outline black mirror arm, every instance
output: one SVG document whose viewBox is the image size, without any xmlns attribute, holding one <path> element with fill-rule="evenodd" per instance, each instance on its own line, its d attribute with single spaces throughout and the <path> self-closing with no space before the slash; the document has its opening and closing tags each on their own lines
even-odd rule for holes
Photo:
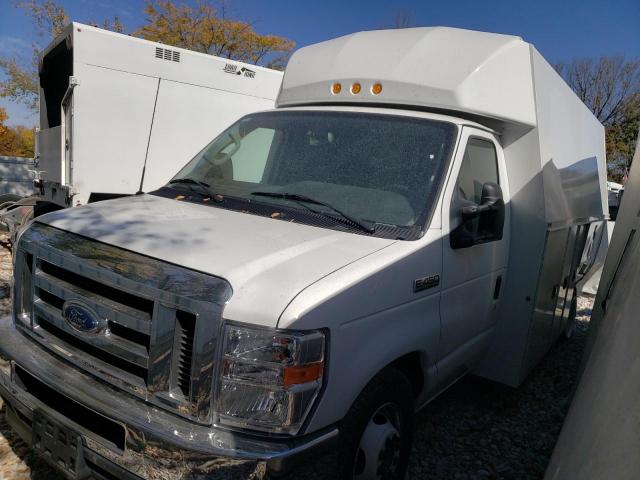
<svg viewBox="0 0 640 480">
<path fill-rule="evenodd" d="M 469 205 L 465 206 L 461 209 L 462 217 L 466 220 L 474 218 L 481 214 L 495 209 L 498 202 L 497 200 L 491 200 L 479 205 Z"/>
</svg>

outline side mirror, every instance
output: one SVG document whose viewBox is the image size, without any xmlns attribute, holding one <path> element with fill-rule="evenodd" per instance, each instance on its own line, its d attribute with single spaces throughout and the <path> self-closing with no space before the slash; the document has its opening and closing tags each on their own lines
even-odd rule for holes
<svg viewBox="0 0 640 480">
<path fill-rule="evenodd" d="M 463 222 L 450 233 L 450 244 L 453 249 L 467 248 L 479 244 L 501 240 L 503 235 L 505 208 L 502 191 L 498 183 L 488 182 L 483 185 L 480 205 L 466 200 L 457 213 Z"/>
</svg>

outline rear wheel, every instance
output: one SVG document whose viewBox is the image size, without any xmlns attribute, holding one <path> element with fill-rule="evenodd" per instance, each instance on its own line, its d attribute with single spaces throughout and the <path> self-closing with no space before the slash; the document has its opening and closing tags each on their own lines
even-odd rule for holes
<svg viewBox="0 0 640 480">
<path fill-rule="evenodd" d="M 388 368 L 376 376 L 366 387 L 354 403 L 341 425 L 339 461 L 340 480 L 376 480 L 380 479 L 399 480 L 404 478 L 408 465 L 413 429 L 413 414 L 414 404 L 412 388 L 406 376 L 397 369 Z"/>
</svg>

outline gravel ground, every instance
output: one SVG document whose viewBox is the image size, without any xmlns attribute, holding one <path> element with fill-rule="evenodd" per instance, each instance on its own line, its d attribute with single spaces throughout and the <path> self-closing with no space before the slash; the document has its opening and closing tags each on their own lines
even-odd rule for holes
<svg viewBox="0 0 640 480">
<path fill-rule="evenodd" d="M 537 480 L 542 478 L 568 408 L 588 329 L 592 299 L 580 298 L 578 302 L 578 326 L 571 340 L 560 340 L 520 388 L 514 389 L 475 377 L 468 377 L 460 381 L 428 406 L 416 419 L 416 432 L 407 479 L 451 480 L 456 479 L 526 479 Z M 11 431 L 4 418 L 4 410 L 0 410 L 0 480 L 63 479 L 31 453 L 29 448 Z M 215 479 L 260 479 L 264 477 L 264 465 L 251 463 L 240 464 L 221 461 L 208 478 Z M 327 455 L 305 465 L 290 477 L 295 479 L 332 480 L 335 455 Z M 11 272 L 11 259 L 8 249 L 0 247 L 0 313 L 4 315 L 10 308 L 8 290 Z M 5 245 L 4 239 L 0 238 L 0 244 Z"/>
</svg>

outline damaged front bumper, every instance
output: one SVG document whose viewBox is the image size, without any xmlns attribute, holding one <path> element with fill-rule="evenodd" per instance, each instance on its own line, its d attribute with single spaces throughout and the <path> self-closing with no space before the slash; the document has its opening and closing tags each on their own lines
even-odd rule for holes
<svg viewBox="0 0 640 480">
<path fill-rule="evenodd" d="M 140 401 L 76 369 L 38 346 L 15 328 L 10 317 L 0 318 L 0 394 L 6 402 L 8 422 L 24 440 L 35 447 L 37 452 L 71 478 L 97 477 L 110 479 L 145 478 L 175 479 L 200 473 L 205 474 L 220 463 L 220 457 L 239 460 L 264 460 L 272 474 L 285 473 L 307 456 L 331 447 L 338 438 L 337 427 L 294 438 L 259 437 L 193 423 Z"/>
</svg>

